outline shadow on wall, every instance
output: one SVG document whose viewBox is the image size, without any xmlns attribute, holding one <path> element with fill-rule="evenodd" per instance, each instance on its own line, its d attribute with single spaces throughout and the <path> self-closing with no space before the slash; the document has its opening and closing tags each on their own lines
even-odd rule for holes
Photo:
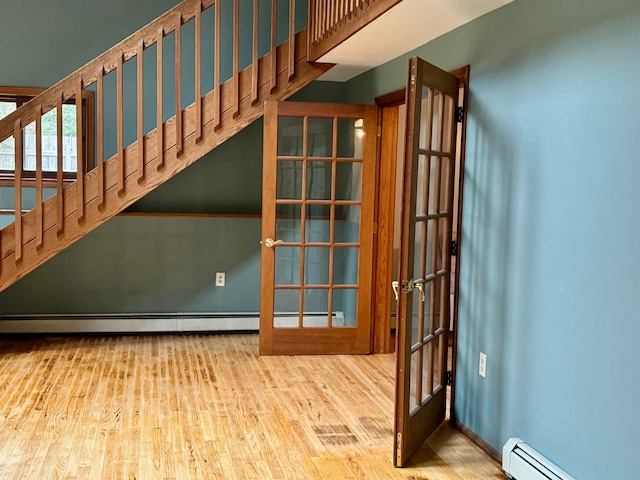
<svg viewBox="0 0 640 480">
<path fill-rule="evenodd" d="M 465 178 L 465 210 L 463 214 L 463 248 L 462 252 L 459 315 L 456 417 L 499 451 L 503 442 L 504 423 L 513 425 L 514 416 L 523 417 L 515 422 L 520 424 L 527 419 L 526 410 L 520 409 L 524 404 L 518 400 L 527 398 L 527 384 L 517 386 L 511 382 L 521 365 L 520 359 L 528 357 L 527 326 L 535 320 L 528 297 L 515 299 L 535 279 L 536 270 L 530 259 L 536 258 L 535 226 L 539 221 L 536 201 L 537 181 L 534 152 L 523 152 L 510 132 L 509 122 L 497 121 L 486 114 L 488 110 L 472 91 L 470 95 L 468 144 Z M 479 352 L 487 353 L 487 379 L 478 375 Z M 516 221 L 515 216 L 526 212 L 526 222 Z M 527 165 L 515 164 L 516 159 L 528 158 Z M 528 198 L 524 207 L 514 204 Z M 518 404 L 518 411 L 504 411 L 514 406 Z M 520 231 L 514 230 L 517 225 L 526 226 Z"/>
</svg>

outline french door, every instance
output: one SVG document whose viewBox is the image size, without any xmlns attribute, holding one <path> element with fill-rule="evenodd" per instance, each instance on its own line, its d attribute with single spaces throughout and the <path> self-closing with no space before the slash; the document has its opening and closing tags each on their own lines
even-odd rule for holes
<svg viewBox="0 0 640 480">
<path fill-rule="evenodd" d="M 319 354 L 346 354 L 369 353 L 371 349 L 371 292 L 375 161 L 376 145 L 376 108 L 372 106 L 279 102 L 267 102 L 265 106 L 264 125 L 261 279 L 260 355 Z"/>
<path fill-rule="evenodd" d="M 405 165 L 403 187 L 399 282 L 394 282 L 398 301 L 395 442 L 394 464 L 401 467 L 444 419 L 446 407 L 446 375 L 449 323 L 449 296 L 451 259 L 450 252 L 453 211 L 453 187 L 455 168 L 456 125 L 459 85 L 458 78 L 414 56 L 410 61 L 410 67 L 407 88 L 407 118 L 405 144 Z"/>
</svg>

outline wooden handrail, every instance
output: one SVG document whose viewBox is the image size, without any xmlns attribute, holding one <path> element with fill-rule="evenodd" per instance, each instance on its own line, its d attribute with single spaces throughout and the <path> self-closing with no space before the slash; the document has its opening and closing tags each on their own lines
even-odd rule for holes
<svg viewBox="0 0 640 480">
<path fill-rule="evenodd" d="M 8 250 L 6 243 L 0 247 L 0 272 L 4 258 L 13 255 L 16 265 L 23 259 L 23 248 L 34 237 L 26 238 L 27 223 L 23 222 L 22 199 L 24 127 L 36 123 L 35 211 L 35 238 L 35 244 L 40 250 L 45 242 L 42 130 L 42 117 L 52 110 L 56 112 L 57 141 L 55 226 L 59 236 L 63 236 L 70 217 L 65 212 L 65 199 L 75 211 L 76 224 L 84 224 L 87 205 L 91 198 L 97 199 L 97 209 L 105 214 L 113 208 L 106 205 L 108 169 L 115 168 L 117 194 L 126 197 L 130 183 L 126 179 L 134 172 L 138 183 L 145 183 L 150 167 L 145 158 L 154 159 L 157 170 L 163 170 L 168 160 L 185 156 L 187 129 L 195 130 L 196 142 L 203 140 L 204 126 L 213 116 L 214 130 L 229 128 L 222 124 L 227 117 L 223 109 L 221 69 L 221 0 L 185 0 L 178 5 L 0 120 L 0 143 L 13 136 L 15 161 L 14 190 L 15 218 L 12 237 L 15 243 L 13 251 Z M 261 20 L 257 0 L 253 1 L 250 77 L 250 91 L 242 84 L 246 73 L 240 71 L 240 41 L 241 21 L 239 0 L 233 0 L 233 32 L 231 84 L 232 88 L 232 117 L 236 118 L 247 108 L 242 100 L 249 93 L 252 107 L 265 98 L 263 83 L 269 77 L 269 92 L 286 90 L 277 66 L 285 60 L 287 65 L 287 80 L 291 81 L 295 74 L 296 57 L 295 20 L 295 0 L 289 0 L 288 48 L 278 60 L 276 0 L 272 0 L 272 13 Z M 73 183 L 64 182 L 63 159 L 63 104 L 72 102 L 76 106 L 77 171 Z M 192 19 L 194 24 L 194 106 L 183 106 L 182 50 L 183 44 L 182 27 Z M 213 88 L 205 91 L 202 84 L 202 13 L 211 8 L 213 12 Z M 175 115 L 170 130 L 164 118 L 163 77 L 173 66 L 175 71 L 174 86 Z M 116 126 L 114 164 L 105 158 L 106 139 L 105 132 L 107 100 L 112 100 Z M 272 46 L 267 54 L 271 67 L 268 77 L 260 80 L 259 35 L 261 29 L 269 30 Z M 155 80 L 145 82 L 144 51 L 154 45 L 156 50 Z M 127 103 L 133 103 L 136 115 L 134 140 L 125 140 L 125 111 Z M 93 107 L 83 101 L 87 89 L 95 90 L 95 131 L 85 132 L 87 115 L 93 116 Z M 173 33 L 174 48 L 173 65 L 164 61 L 165 38 Z M 144 112 L 155 107 L 156 127 L 145 135 Z M 137 80 L 131 84 L 125 83 L 125 66 L 130 59 L 134 63 Z M 93 151 L 93 143 L 87 137 L 96 135 L 96 162 L 87 168 L 84 156 Z M 115 98 L 107 97 L 106 78 L 112 71 L 115 82 Z M 214 108 L 203 112 L 203 101 L 213 90 Z M 145 102 L 144 93 L 153 89 L 155 82 L 156 98 Z M 186 110 L 195 111 L 195 120 L 188 126 L 185 115 Z M 135 90 L 136 102 L 128 102 L 127 94 Z M 144 146 L 150 136 L 156 144 L 149 144 L 150 153 Z M 173 157 L 166 157 L 170 148 Z"/>
<path fill-rule="evenodd" d="M 64 100 L 75 98 L 75 90 L 78 79 L 82 79 L 83 89 L 96 82 L 98 69 L 102 68 L 105 76 L 117 68 L 119 54 L 122 55 L 124 63 L 137 55 L 140 39 L 144 42 L 145 49 L 155 44 L 160 36 L 159 31 L 163 31 L 162 36 L 166 36 L 175 30 L 175 18 L 178 13 L 182 14 L 183 23 L 194 18 L 197 1 L 186 0 L 181 3 L 104 53 L 82 67 L 36 97 L 44 112 L 51 110 L 57 100 L 58 95 L 62 94 Z M 10 127 L 17 118 L 21 119 L 24 125 L 28 125 L 35 120 L 35 98 L 0 120 L 0 142 L 12 135 Z M 217 0 L 200 0 L 203 10 L 215 4 Z"/>
<path fill-rule="evenodd" d="M 358 31 L 403 0 L 309 0 L 308 11 L 308 59 L 314 62 Z"/>
</svg>

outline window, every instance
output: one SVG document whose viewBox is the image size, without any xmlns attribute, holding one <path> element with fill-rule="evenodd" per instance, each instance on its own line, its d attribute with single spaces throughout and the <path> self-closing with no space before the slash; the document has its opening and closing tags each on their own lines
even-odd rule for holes
<svg viewBox="0 0 640 480">
<path fill-rule="evenodd" d="M 62 144 L 63 152 L 63 175 L 65 179 L 71 180 L 76 177 L 77 165 L 77 148 L 76 109 L 75 98 L 64 103 L 62 108 L 63 140 Z M 42 115 L 42 163 L 43 177 L 45 181 L 55 179 L 57 168 L 57 109 L 53 108 Z M 93 93 L 86 90 L 83 94 L 83 129 L 82 133 L 84 154 L 84 164 L 85 172 L 93 168 Z M 0 87 L 0 120 L 43 91 L 43 89 L 27 88 L 16 88 Z M 35 121 L 23 128 L 23 178 L 28 180 L 35 178 L 36 162 L 36 142 Z M 13 137 L 11 137 L 0 143 L 0 183 L 13 182 L 15 171 L 15 143 Z"/>
</svg>

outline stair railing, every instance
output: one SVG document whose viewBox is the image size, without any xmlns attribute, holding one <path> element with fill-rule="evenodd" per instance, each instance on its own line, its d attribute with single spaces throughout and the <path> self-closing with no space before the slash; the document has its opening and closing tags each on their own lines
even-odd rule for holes
<svg viewBox="0 0 640 480">
<path fill-rule="evenodd" d="M 42 248 L 46 230 L 54 226 L 59 235 L 70 227 L 69 222 L 74 212 L 78 224 L 83 224 L 88 197 L 97 198 L 98 209 L 104 208 L 107 191 L 107 171 L 117 170 L 117 195 L 127 195 L 125 177 L 136 175 L 138 182 L 144 182 L 150 167 L 149 158 L 155 157 L 155 169 L 164 169 L 168 151 L 166 135 L 174 132 L 165 128 L 169 120 L 175 121 L 175 156 L 180 157 L 184 154 L 185 126 L 183 121 L 185 89 L 183 83 L 184 79 L 185 35 L 193 33 L 193 90 L 196 144 L 203 139 L 203 97 L 214 94 L 213 121 L 215 131 L 223 127 L 223 102 L 221 85 L 226 82 L 223 73 L 230 75 L 233 119 L 241 113 L 241 70 L 250 69 L 251 106 L 258 104 L 260 90 L 266 79 L 259 79 L 259 58 L 269 59 L 270 92 L 278 90 L 278 63 L 286 60 L 289 82 L 294 78 L 295 70 L 296 1 L 289 0 L 287 36 L 278 31 L 278 0 L 271 0 L 270 12 L 260 12 L 260 0 L 253 0 L 251 15 L 240 11 L 240 0 L 185 0 L 143 28 L 0 120 L 0 143 L 10 138 L 14 139 L 15 171 L 13 184 L 15 220 L 0 233 L 0 272 L 3 259 L 13 254 L 17 264 L 21 261 L 25 243 L 34 240 L 37 249 Z M 42 117 L 52 110 L 56 111 L 57 139 L 57 158 L 54 202 L 47 202 L 47 210 L 56 208 L 55 225 L 45 225 L 45 207 L 42 152 Z M 23 182 L 24 128 L 35 123 L 36 140 L 35 169 L 35 226 L 24 222 Z M 77 163 L 75 179 L 72 183 L 65 182 L 63 167 L 63 141 L 62 108 L 68 102 L 75 102 L 76 113 Z M 82 134 L 84 118 L 88 110 L 83 98 L 89 89 L 95 95 L 95 161 L 92 168 L 85 167 L 85 155 L 91 153 Z M 211 57 L 210 85 L 204 86 L 203 77 L 208 78 L 203 67 L 206 49 L 203 41 L 204 29 L 213 36 Z M 241 32 L 252 31 L 250 51 L 248 66 L 241 55 Z M 109 155 L 106 135 L 107 123 L 115 123 L 115 155 Z M 151 91 L 154 86 L 147 78 L 151 56 L 155 49 L 155 96 Z M 167 80 L 171 75 L 171 69 L 175 70 L 172 93 L 175 105 L 167 106 Z M 278 60 L 278 41 L 289 41 L 287 58 Z M 125 113 L 132 109 L 135 103 L 135 129 L 125 125 Z M 151 136 L 156 131 L 155 152 L 148 151 L 144 136 Z M 135 68 L 135 95 L 125 80 Z M 107 84 L 115 81 L 115 95 L 111 95 Z M 149 112 L 155 109 L 155 120 L 149 121 Z M 71 187 L 75 188 L 75 195 L 64 195 Z M 213 24 L 204 26 L 205 15 Z M 14 242 L 6 242 L 7 236 L 13 236 Z M 108 106 L 108 100 L 115 100 L 115 105 Z M 230 51 L 223 49 L 231 43 Z M 65 205 L 65 196 L 67 201 L 75 205 Z"/>
</svg>

